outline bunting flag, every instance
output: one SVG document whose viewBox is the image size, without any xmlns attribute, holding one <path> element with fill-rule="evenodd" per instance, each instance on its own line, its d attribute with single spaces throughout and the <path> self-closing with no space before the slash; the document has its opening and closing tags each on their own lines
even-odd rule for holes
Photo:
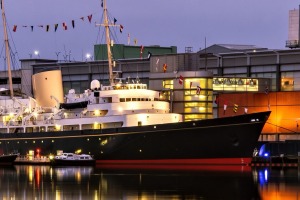
<svg viewBox="0 0 300 200">
<path fill-rule="evenodd" d="M 58 24 L 55 24 L 55 28 L 54 30 L 56 33 L 58 26 Z"/>
<path fill-rule="evenodd" d="M 17 28 L 17 25 L 14 25 L 13 30 L 13 32 L 16 32 Z M 2 1 L 1 2 L 2 4 Z"/>
<path fill-rule="evenodd" d="M 149 50 L 148 52 L 148 58 L 147 56 L 148 60 L 151 58 L 152 54 Z"/>
<path fill-rule="evenodd" d="M 137 39 L 134 39 L 134 44 L 136 47 L 137 43 Z"/>
<path fill-rule="evenodd" d="M 90 23 L 91 23 L 92 18 L 92 14 L 88 16 L 87 16 Z"/>
<path fill-rule="evenodd" d="M 244 113 L 247 114 L 248 112 L 248 108 L 244 108 Z"/>
<path fill-rule="evenodd" d="M 265 94 L 268 95 L 269 91 L 269 89 L 267 85 L 265 88 Z"/>
<path fill-rule="evenodd" d="M 219 100 L 218 96 L 216 96 L 214 102 L 216 104 L 220 103 L 219 102 Z"/>
<path fill-rule="evenodd" d="M 103 7 L 103 0 L 101 0 L 101 7 Z"/>
<path fill-rule="evenodd" d="M 123 27 L 124 26 L 120 25 L 120 33 L 124 32 L 123 31 Z"/>
<path fill-rule="evenodd" d="M 140 51 L 140 57 L 142 60 L 144 46 L 142 45 L 141 44 Z"/>
<path fill-rule="evenodd" d="M 199 95 L 201 91 L 201 87 L 198 85 L 197 84 L 197 89 L 196 94 Z"/>
<path fill-rule="evenodd" d="M 163 64 L 163 72 L 165 73 L 167 70 L 167 64 Z"/>
<path fill-rule="evenodd" d="M 158 57 L 156 60 L 156 72 L 158 72 L 158 68 L 160 59 Z"/>
<path fill-rule="evenodd" d="M 224 102 L 224 116 L 227 108 L 227 102 Z"/>
<path fill-rule="evenodd" d="M 30 27 L 30 28 L 33 33 L 34 27 L 34 26 L 37 27 L 42 28 L 46 27 L 45 29 L 47 33 L 50 29 L 50 26 L 52 25 L 46 24 L 42 24 L 44 25 L 39 24 L 39 25 L 22 25 L 18 26 L 21 27 L 25 28 Z M 62 24 L 63 24 L 63 30 L 67 30 L 67 25 L 64 21 Z M 17 30 L 18 25 L 14 25 L 12 30 L 14 31 L 12 32 L 16 32 Z M 54 23 L 54 27 L 53 29 L 56 33 L 58 25 L 58 24 L 57 22 L 55 25 Z M 71 20 L 71 23 L 74 30 L 75 27 L 75 20 Z M 91 24 L 92 17 L 92 14 L 86 17 L 88 18 L 88 19 Z M 83 21 L 84 21 L 84 17 L 80 17 L 79 19 Z M 123 29 L 123 27 L 121 24 L 120 29 Z M 122 30 L 119 31 L 122 32 Z"/>
<path fill-rule="evenodd" d="M 128 33 L 128 38 L 127 36 L 128 42 L 127 40 L 129 46 L 130 44 L 130 33 Z"/>
<path fill-rule="evenodd" d="M 67 30 L 67 26 L 65 22 L 63 22 L 62 26 L 63 24 L 63 29 L 66 30 Z"/>
<path fill-rule="evenodd" d="M 237 103 L 236 105 L 235 103 L 233 109 L 234 113 L 237 113 L 238 107 Z"/>
<path fill-rule="evenodd" d="M 184 78 L 182 77 L 184 76 L 180 75 L 179 80 L 179 84 L 182 85 L 183 83 Z"/>
<path fill-rule="evenodd" d="M 157 57 L 156 64 L 156 65 L 160 65 L 159 64 L 160 59 L 158 58 Z"/>
<path fill-rule="evenodd" d="M 118 19 L 114 18 L 114 26 L 116 24 L 117 20 Z"/>
</svg>

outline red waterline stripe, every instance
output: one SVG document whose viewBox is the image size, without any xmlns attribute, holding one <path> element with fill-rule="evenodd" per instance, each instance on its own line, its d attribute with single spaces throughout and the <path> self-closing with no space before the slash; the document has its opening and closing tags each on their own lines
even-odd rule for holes
<svg viewBox="0 0 300 200">
<path fill-rule="evenodd" d="M 174 165 L 247 165 L 251 163 L 251 158 L 211 158 L 209 159 L 167 159 L 147 160 L 96 160 L 96 164 L 120 164 L 124 165 L 129 164 L 140 164 L 159 165 L 163 164 Z"/>
<path fill-rule="evenodd" d="M 230 171 L 251 171 L 251 167 L 248 165 L 251 161 L 251 158 L 216 158 L 212 159 L 174 159 L 152 160 L 96 160 L 96 167 L 108 169 L 157 169 L 178 170 L 207 170 Z"/>
</svg>

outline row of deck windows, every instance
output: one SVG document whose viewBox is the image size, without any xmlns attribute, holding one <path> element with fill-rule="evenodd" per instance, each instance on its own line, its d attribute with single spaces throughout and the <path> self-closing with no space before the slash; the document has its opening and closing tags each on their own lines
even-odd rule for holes
<svg viewBox="0 0 300 200">
<path fill-rule="evenodd" d="M 150 98 L 120 98 L 120 102 L 124 102 L 137 101 L 152 101 L 152 99 Z M 158 98 L 154 98 L 154 101 L 158 101 Z"/>
</svg>

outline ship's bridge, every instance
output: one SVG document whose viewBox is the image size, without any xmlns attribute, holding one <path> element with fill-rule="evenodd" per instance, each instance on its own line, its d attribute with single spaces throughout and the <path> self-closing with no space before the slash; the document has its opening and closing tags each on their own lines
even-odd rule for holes
<svg viewBox="0 0 300 200">
<path fill-rule="evenodd" d="M 119 83 L 113 86 L 104 86 L 103 85 L 102 90 L 106 91 L 104 90 L 134 90 L 143 89 L 147 89 L 147 85 L 146 84 L 138 83 L 132 83 L 128 84 L 130 83 L 125 84 Z"/>
</svg>

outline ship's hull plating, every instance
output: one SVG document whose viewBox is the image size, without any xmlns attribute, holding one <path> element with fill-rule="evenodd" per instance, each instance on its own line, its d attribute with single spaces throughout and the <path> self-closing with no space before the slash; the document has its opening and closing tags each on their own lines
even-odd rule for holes
<svg viewBox="0 0 300 200">
<path fill-rule="evenodd" d="M 8 155 L 0 155 L 0 165 L 10 165 L 15 161 L 18 156 L 18 154 L 10 154 Z"/>
<path fill-rule="evenodd" d="M 10 144 L 5 146 L 10 148 L 11 151 L 16 151 L 22 155 L 27 155 L 29 150 L 39 151 L 42 155 L 56 154 L 57 150 L 61 150 L 65 152 L 74 152 L 80 149 L 83 153 L 92 154 L 97 161 L 97 164 L 127 164 L 131 163 L 135 164 L 139 163 L 148 164 L 168 163 L 181 164 L 184 162 L 203 164 L 239 164 L 248 163 L 254 149 L 262 129 L 271 112 L 263 112 L 223 118 L 177 123 L 146 126 L 90 130 L 55 132 L 25 133 L 21 133 L 1 134 L 1 138 L 2 144 Z"/>
</svg>

